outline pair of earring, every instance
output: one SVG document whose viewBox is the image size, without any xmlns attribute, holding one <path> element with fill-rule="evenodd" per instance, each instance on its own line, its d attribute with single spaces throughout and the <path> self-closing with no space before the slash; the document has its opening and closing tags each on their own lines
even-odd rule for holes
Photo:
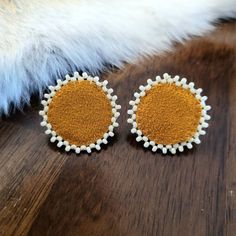
<svg viewBox="0 0 236 236">
<path fill-rule="evenodd" d="M 165 155 L 168 151 L 174 155 L 177 151 L 182 152 L 185 147 L 192 149 L 193 143 L 200 144 L 200 136 L 206 133 L 204 129 L 208 127 L 207 121 L 211 118 L 206 112 L 212 108 L 206 104 L 207 96 L 201 96 L 202 89 L 198 89 L 194 88 L 194 83 L 187 83 L 187 80 L 178 76 L 172 77 L 166 73 L 163 77 L 157 76 L 154 80 L 148 79 L 146 86 L 140 85 L 139 91 L 134 93 L 134 100 L 129 102 L 131 107 L 127 112 L 129 116 L 127 122 L 132 125 L 131 132 L 137 135 L 136 140 L 138 142 L 142 141 L 145 148 L 151 147 L 152 152 L 156 152 L 159 148 Z M 119 111 L 122 107 L 117 104 L 117 96 L 113 94 L 113 89 L 108 87 L 108 81 L 100 81 L 98 77 L 93 77 L 84 72 L 81 76 L 77 71 L 73 76 L 66 75 L 65 80 L 57 80 L 56 86 L 49 86 L 49 93 L 44 94 L 44 100 L 42 100 L 43 109 L 39 113 L 43 118 L 41 125 L 47 128 L 45 133 L 51 136 L 50 141 L 57 142 L 58 147 L 64 146 L 66 151 L 74 150 L 78 155 L 82 150 L 91 153 L 92 149 L 100 150 L 102 144 L 108 144 L 108 138 L 114 136 L 114 129 L 119 125 L 117 120 L 120 115 Z"/>
</svg>

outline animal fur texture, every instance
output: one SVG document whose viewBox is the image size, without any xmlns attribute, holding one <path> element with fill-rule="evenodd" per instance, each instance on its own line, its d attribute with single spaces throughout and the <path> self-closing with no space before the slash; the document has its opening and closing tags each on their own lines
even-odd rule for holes
<svg viewBox="0 0 236 236">
<path fill-rule="evenodd" d="M 213 24 L 220 18 L 236 17 L 236 0 L 230 0 L 154 0 L 53 0 L 49 1 L 43 0 L 0 0 L 0 7 L 0 114 L 7 114 L 12 107 L 21 108 L 25 103 L 29 103 L 30 97 L 33 93 L 41 94 L 47 85 L 54 83 L 55 79 L 61 78 L 66 74 L 76 70 L 88 71 L 93 74 L 103 71 L 107 65 L 114 65 L 122 69 L 123 62 L 134 63 L 140 58 L 171 49 L 172 41 L 182 42 L 192 36 L 199 36 L 214 28 Z"/>
</svg>

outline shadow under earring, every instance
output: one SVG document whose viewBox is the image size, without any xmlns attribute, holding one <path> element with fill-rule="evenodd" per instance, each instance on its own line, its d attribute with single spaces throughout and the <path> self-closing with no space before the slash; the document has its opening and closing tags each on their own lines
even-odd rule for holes
<svg viewBox="0 0 236 236">
<path fill-rule="evenodd" d="M 184 146 L 190 149 L 193 147 L 193 143 L 200 144 L 200 135 L 204 135 L 206 133 L 203 129 L 208 127 L 207 121 L 211 118 L 206 112 L 212 108 L 206 105 L 205 101 L 207 100 L 207 96 L 201 96 L 202 89 L 196 89 L 193 82 L 188 84 L 185 78 L 180 79 L 178 75 L 173 78 L 166 73 L 163 77 L 157 76 L 155 80 L 148 79 L 146 86 L 139 86 L 140 91 L 135 93 L 134 92 L 135 100 L 128 102 L 132 107 L 127 113 L 131 116 L 127 121 L 132 124 L 131 133 L 137 134 L 136 140 L 139 142 L 144 140 L 144 147 L 148 147 L 151 146 L 153 152 L 155 152 L 159 149 L 165 154 L 169 151 L 173 154 L 175 154 L 177 150 L 181 152 L 184 150 Z"/>
<path fill-rule="evenodd" d="M 117 119 L 120 114 L 118 111 L 122 106 L 116 104 L 117 96 L 112 94 L 114 89 L 107 87 L 108 81 L 99 81 L 99 77 L 92 77 L 84 73 L 80 76 L 78 72 L 75 72 L 73 77 L 67 75 L 65 81 L 57 80 L 56 86 L 49 86 L 50 93 L 44 95 L 45 99 L 41 102 L 44 107 L 39 113 L 43 118 L 41 125 L 46 127 L 47 129 L 44 133 L 51 135 L 50 142 L 57 142 L 57 146 L 60 147 L 65 146 L 65 151 L 73 150 L 78 154 L 83 150 L 90 153 L 92 149 L 101 150 L 101 144 L 106 144 L 108 143 L 107 139 L 114 136 L 114 128 L 118 126 Z"/>
</svg>

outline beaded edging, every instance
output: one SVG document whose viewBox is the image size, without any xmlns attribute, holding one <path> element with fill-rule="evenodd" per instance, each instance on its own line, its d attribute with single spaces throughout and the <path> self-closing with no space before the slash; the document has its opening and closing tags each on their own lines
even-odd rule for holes
<svg viewBox="0 0 236 236">
<path fill-rule="evenodd" d="M 152 147 L 152 151 L 155 152 L 159 149 L 161 150 L 163 154 L 167 154 L 168 151 L 172 153 L 172 154 L 176 154 L 177 150 L 180 152 L 183 152 L 185 147 L 189 149 L 193 148 L 193 143 L 199 144 L 201 143 L 200 138 L 201 135 L 205 135 L 206 131 L 202 129 L 209 127 L 207 121 L 211 119 L 210 115 L 206 112 L 212 108 L 206 104 L 207 96 L 200 96 L 203 90 L 200 88 L 198 89 L 194 88 L 194 82 L 187 83 L 187 79 L 182 77 L 181 81 L 179 75 L 172 78 L 169 74 L 165 73 L 162 79 L 160 76 L 156 76 L 155 80 L 149 79 L 147 81 L 147 85 L 145 86 L 141 85 L 139 88 L 140 91 L 134 93 L 135 100 L 131 100 L 129 103 L 132 108 L 127 111 L 128 115 L 130 116 L 127 121 L 129 123 L 132 125 L 131 133 L 137 134 L 136 141 L 138 142 L 142 141 L 144 142 L 143 146 L 147 149 L 150 145 Z M 175 84 L 176 86 L 181 87 L 190 91 L 200 103 L 202 109 L 201 116 L 197 130 L 195 134 L 188 141 L 169 145 L 158 144 L 148 138 L 147 136 L 143 135 L 142 131 L 138 128 L 136 120 L 136 114 L 137 108 L 141 98 L 145 96 L 147 91 L 151 89 L 154 86 L 158 84 L 167 84 L 167 83 L 171 84 Z"/>
<path fill-rule="evenodd" d="M 43 94 L 45 99 L 40 102 L 43 106 L 43 110 L 39 111 L 39 115 L 43 117 L 43 120 L 40 125 L 47 128 L 44 134 L 51 135 L 50 141 L 53 143 L 57 141 L 57 146 L 60 147 L 64 146 L 66 153 L 73 149 L 77 155 L 82 151 L 86 151 L 87 153 L 91 153 L 92 149 L 101 150 L 101 144 L 108 144 L 108 137 L 114 137 L 114 129 L 120 125 L 116 122 L 120 114 L 118 111 L 122 107 L 116 103 L 117 97 L 116 95 L 112 95 L 114 89 L 106 87 L 108 86 L 108 80 L 100 81 L 98 76 L 93 77 L 89 76 L 86 72 L 82 73 L 81 77 L 78 72 L 75 72 L 73 77 L 66 75 L 64 81 L 60 80 L 57 80 L 57 84 L 54 86 L 49 86 L 50 93 Z M 84 80 L 94 82 L 97 86 L 101 87 L 106 96 L 109 100 L 111 104 L 112 110 L 112 114 L 111 123 L 108 128 L 108 131 L 99 139 L 96 142 L 86 146 L 84 145 L 80 146 L 72 145 L 67 141 L 60 136 L 52 129 L 52 125 L 48 121 L 48 117 L 47 115 L 48 111 L 50 102 L 51 103 L 52 99 L 56 94 L 56 92 L 60 90 L 62 86 L 66 85 L 70 81 L 82 81 Z"/>
</svg>

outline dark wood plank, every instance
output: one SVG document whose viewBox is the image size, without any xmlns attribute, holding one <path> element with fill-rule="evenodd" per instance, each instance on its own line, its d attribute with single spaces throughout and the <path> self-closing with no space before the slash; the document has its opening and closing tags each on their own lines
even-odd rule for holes
<svg viewBox="0 0 236 236">
<path fill-rule="evenodd" d="M 48 141 L 39 126 L 40 119 L 37 114 L 37 110 L 30 109 L 25 115 L 18 113 L 11 118 L 5 119 L 0 122 L 0 235 L 25 235 L 37 214 L 41 205 L 46 198 L 52 185 L 59 173 L 63 164 L 67 159 L 66 155 L 61 155 L 59 151 L 53 147 L 49 146 Z"/>
<path fill-rule="evenodd" d="M 129 65 L 122 71 L 115 71 L 102 77 L 108 79 L 119 98 L 119 102 L 122 106 L 120 124 L 115 137 L 108 146 L 101 151 L 90 155 L 82 154 L 78 156 L 72 153 L 67 154 L 57 150 L 54 146 L 49 144 L 41 129 L 38 125 L 39 119 L 37 115 L 38 104 L 23 115 L 18 113 L 9 119 L 5 119 L 0 124 L 0 234 L 5 235 L 132 235 L 138 236 L 154 235 L 235 235 L 236 227 L 236 149 L 235 145 L 236 137 L 236 100 L 235 96 L 236 82 L 236 23 L 225 23 L 217 31 L 203 38 L 195 39 L 183 45 L 177 45 L 174 52 L 151 58 L 133 65 Z M 209 98 L 208 102 L 213 108 L 211 112 L 212 118 L 207 135 L 202 140 L 202 144 L 180 155 L 163 157 L 160 153 L 154 154 L 135 142 L 135 137 L 129 133 L 130 126 L 126 123 L 128 102 L 133 96 L 134 91 L 148 78 L 165 72 L 181 75 L 191 79 L 198 87 L 202 87 Z"/>
</svg>

